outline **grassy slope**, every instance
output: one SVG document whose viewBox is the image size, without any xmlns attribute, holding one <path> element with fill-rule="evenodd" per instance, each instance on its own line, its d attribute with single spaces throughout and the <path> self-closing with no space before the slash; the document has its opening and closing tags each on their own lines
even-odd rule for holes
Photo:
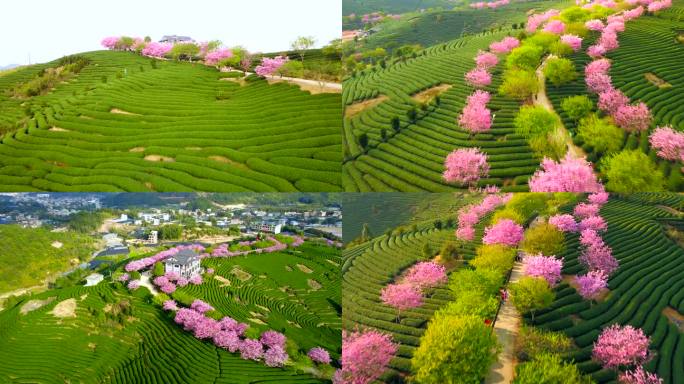
<svg viewBox="0 0 684 384">
<path fill-rule="evenodd" d="M 439 7 L 450 8 L 459 5 L 460 1 L 448 0 L 343 0 L 343 15 L 355 14 L 360 15 L 379 11 L 387 13 L 397 14 L 415 11 L 419 9 Z"/>
<path fill-rule="evenodd" d="M 602 370 L 599 364 L 591 360 L 592 346 L 602 328 L 613 323 L 628 324 L 642 328 L 651 338 L 651 347 L 655 353 L 653 359 L 646 364 L 647 369 L 658 373 L 665 383 L 680 383 L 684 378 L 684 336 L 661 312 L 667 305 L 684 314 L 684 268 L 681 261 L 684 256 L 684 250 L 665 235 L 663 224 L 671 219 L 681 223 L 681 214 L 678 219 L 672 212 L 684 208 L 684 201 L 679 194 L 636 194 L 625 197 L 613 197 L 601 208 L 601 214 L 607 221 L 608 229 L 603 238 L 612 247 L 614 257 L 620 261 L 620 268 L 610 277 L 609 284 L 610 294 L 598 304 L 592 305 L 581 297 L 565 282 L 556 287 L 556 298 L 552 306 L 535 316 L 536 325 L 549 329 L 562 331 L 573 338 L 580 350 L 571 356 L 583 372 L 592 374 L 598 383 L 614 382 L 615 377 L 612 371 Z M 583 274 L 585 269 L 578 263 L 579 249 L 578 234 L 568 234 L 566 238 L 566 250 L 563 255 L 565 263 L 562 273 L 568 275 Z"/>
<path fill-rule="evenodd" d="M 24 302 L 0 312 L 0 357 L 5 363 L 0 366 L 0 381 L 55 383 L 72 382 L 95 383 L 175 383 L 200 382 L 235 383 L 317 383 L 322 381 L 292 368 L 270 368 L 260 363 L 242 360 L 239 356 L 215 347 L 210 343 L 198 340 L 173 322 L 172 318 L 150 302 L 141 289 L 132 294 L 118 284 L 104 282 L 95 287 L 80 286 L 44 292 L 30 299 L 57 298 L 51 303 L 25 315 L 19 313 Z M 219 275 L 236 263 L 255 276 L 241 287 L 219 288 L 210 281 L 195 290 L 223 312 L 245 321 L 252 316 L 247 310 L 262 311 L 257 305 L 267 308 L 274 314 L 266 320 L 275 329 L 283 331 L 304 349 L 317 344 L 326 347 L 338 358 L 341 343 L 339 314 L 331 308 L 327 299 L 340 302 L 339 278 L 326 282 L 321 275 L 326 268 L 334 268 L 325 258 L 339 263 L 339 251 L 307 244 L 301 247 L 297 256 L 280 253 L 271 255 L 204 261 L 216 267 Z M 105 306 L 124 300 L 131 301 L 133 312 L 123 323 L 113 321 L 104 310 Z M 76 318 L 58 319 L 49 313 L 57 303 L 69 298 L 77 300 Z M 283 260 L 305 264 L 316 271 L 311 275 L 287 276 L 277 263 Z M 320 279 L 325 288 L 309 294 L 301 288 L 304 280 L 312 275 Z M 299 287 L 295 297 L 283 298 L 282 292 L 267 288 L 287 284 Z M 229 303 L 224 296 L 226 291 L 236 292 L 242 300 L 242 304 Z M 284 319 L 297 321 L 305 327 L 301 329 L 283 323 Z M 326 324 L 316 327 L 307 322 L 320 319 Z M 264 263 L 255 259 L 271 256 L 273 263 Z M 309 332 L 317 334 L 317 338 L 305 337 Z M 238 284 L 227 272 L 226 277 Z"/>
<path fill-rule="evenodd" d="M 426 47 L 452 40 L 468 34 L 475 34 L 489 29 L 510 28 L 511 24 L 525 22 L 527 18 L 527 12 L 534 9 L 541 10 L 556 7 L 563 7 L 570 4 L 568 0 L 538 1 L 515 2 L 497 9 L 474 9 L 466 8 L 410 14 L 397 21 L 388 21 L 381 24 L 381 30 L 360 42 L 361 50 L 370 49 L 381 47 L 389 51 L 399 46 L 411 44 L 419 44 Z"/>
<path fill-rule="evenodd" d="M 74 265 L 70 262 L 75 259 L 81 261 L 86 260 L 94 249 L 93 239 L 88 236 L 73 232 L 67 232 L 55 233 L 43 228 L 30 229 L 12 225 L 0 225 L 0 238 L 2 242 L 0 249 L 0 293 L 39 284 L 54 273 L 67 269 Z M 50 245 L 57 240 L 64 245 L 60 248 L 56 248 Z"/>
<path fill-rule="evenodd" d="M 340 96 L 335 94 L 312 95 L 288 84 L 267 85 L 263 80 L 241 86 L 231 81 L 219 81 L 217 70 L 197 64 L 158 61 L 154 70 L 148 60 L 132 53 L 99 51 L 84 53 L 94 61 L 75 78 L 59 86 L 50 93 L 30 100 L 33 118 L 28 123 L 28 128 L 4 136 L 0 145 L 0 173 L 3 177 L 0 190 L 186 191 L 193 190 L 218 191 L 257 191 L 340 190 Z M 2 95 L 0 103 L 5 128 L 16 124 L 25 114 L 21 105 L 24 101 Z M 28 80 L 46 65 L 28 67 L 0 78 L 0 90 L 9 88 L 11 84 Z M 143 160 L 148 155 L 164 156 L 176 161 L 162 162 Z M 136 115 L 109 113 L 113 107 Z"/>
</svg>

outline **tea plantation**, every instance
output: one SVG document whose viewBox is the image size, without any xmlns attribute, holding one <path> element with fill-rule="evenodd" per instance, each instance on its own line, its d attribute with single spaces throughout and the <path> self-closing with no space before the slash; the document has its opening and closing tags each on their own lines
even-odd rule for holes
<svg viewBox="0 0 684 384">
<path fill-rule="evenodd" d="M 77 74 L 44 94 L 25 99 L 10 95 L 9 89 L 28 81 L 53 64 L 26 67 L 0 77 L 0 132 L 4 132 L 0 146 L 0 191 L 194 191 L 341 191 L 340 95 L 334 94 L 311 94 L 296 86 L 283 83 L 271 85 L 258 78 L 241 79 L 226 75 L 200 64 L 150 60 L 129 52 L 98 51 L 81 54 L 91 62 Z"/>
<path fill-rule="evenodd" d="M 4 362 L 0 368 L 0 382 L 81 383 L 186 383 L 190 382 L 241 383 L 318 383 L 326 380 L 315 377 L 311 371 L 296 364 L 278 368 L 270 368 L 259 362 L 241 359 L 239 355 L 214 346 L 211 342 L 199 340 L 173 322 L 173 314 L 164 311 L 144 287 L 131 293 L 120 283 L 113 283 L 107 279 L 94 287 L 76 286 L 51 290 L 29 297 L 23 297 L 0 312 L 0 357 Z M 282 332 L 304 352 L 314 345 L 323 346 L 336 361 L 340 352 L 340 315 L 339 250 L 307 242 L 296 250 L 241 258 L 203 260 L 203 267 L 214 267 L 220 279 L 205 278 L 205 284 L 183 289 L 183 293 L 199 297 L 211 303 L 219 312 L 250 324 L 250 328 L 269 328 Z M 30 310 L 29 300 L 45 300 L 39 308 Z M 73 313 L 64 312 L 64 303 L 76 304 Z M 311 286 L 308 280 L 315 280 L 319 285 Z M 60 312 L 63 317 L 54 316 L 52 311 Z"/>
<path fill-rule="evenodd" d="M 620 47 L 607 55 L 613 64 L 608 74 L 612 77 L 614 86 L 622 91 L 633 101 L 642 101 L 647 104 L 653 115 L 654 126 L 663 126 L 670 125 L 678 131 L 684 131 L 684 79 L 681 75 L 684 65 L 684 46 L 681 35 L 684 30 L 684 1 L 675 0 L 672 7 L 654 15 L 650 14 L 628 23 L 625 30 L 620 36 Z M 649 132 L 644 131 L 640 136 L 633 136 L 624 142 L 624 148 L 629 149 L 641 148 L 654 161 L 669 180 L 669 187 L 673 190 L 680 190 L 684 187 L 681 174 L 681 167 L 675 163 L 664 160 L 656 156 L 656 151 L 649 145 L 648 138 Z M 576 129 L 576 122 L 570 120 L 561 107 L 562 100 L 570 95 L 589 94 L 585 86 L 584 73 L 580 70 L 578 81 L 557 88 L 547 83 L 547 93 L 566 126 L 572 130 Z M 575 142 L 587 152 L 591 161 L 600 161 L 602 155 L 575 137 Z M 570 56 L 580 69 L 591 60 L 585 53 L 581 52 Z M 655 78 L 664 83 L 654 83 Z"/>
<path fill-rule="evenodd" d="M 684 267 L 681 262 L 684 255 L 681 240 L 681 232 L 684 225 L 681 212 L 684 207 L 684 200 L 680 194 L 633 194 L 627 197 L 612 196 L 602 208 L 601 213 L 609 227 L 603 238 L 613 250 L 614 257 L 619 260 L 620 267 L 608 282 L 609 293 L 604 299 L 594 304 L 582 299 L 575 289 L 563 282 L 555 288 L 556 298 L 551 307 L 537 314 L 533 323 L 542 328 L 564 332 L 573 339 L 579 350 L 566 357 L 574 360 L 582 372 L 591 374 L 597 383 L 615 382 L 616 377 L 614 371 L 602 370 L 600 364 L 591 360 L 592 348 L 602 328 L 612 323 L 627 324 L 641 328 L 651 339 L 650 347 L 655 357 L 644 365 L 647 370 L 657 373 L 667 383 L 678 383 L 684 381 L 684 334 L 681 323 L 665 315 L 664 310 L 668 309 L 674 313 L 684 314 Z M 578 234 L 566 234 L 566 250 L 563 255 L 565 263 L 562 273 L 572 275 L 581 273 L 583 269 L 578 260 L 579 252 Z"/>
<path fill-rule="evenodd" d="M 473 88 L 466 85 L 463 74 L 473 68 L 473 58 L 479 49 L 486 49 L 491 42 L 499 40 L 512 31 L 486 33 L 462 38 L 428 48 L 418 57 L 399 62 L 386 68 L 362 72 L 344 81 L 343 101 L 348 106 L 384 95 L 387 99 L 352 116 L 346 117 L 344 123 L 345 162 L 343 168 L 343 178 L 346 191 L 372 191 L 435 192 L 455 190 L 455 186 L 446 184 L 442 178 L 444 158 L 455 148 L 478 147 L 489 156 L 490 171 L 489 178 L 480 180 L 480 185 L 491 184 L 501 186 L 503 190 L 527 190 L 527 178 L 537 169 L 539 162 L 523 137 L 514 134 L 513 119 L 519 108 L 517 101 L 506 97 L 494 95 L 488 105 L 495 115 L 493 127 L 488 133 L 471 136 L 455 122 Z M 431 102 L 424 111 L 411 95 L 445 84 L 451 86 L 440 95 L 440 103 Z M 495 70 L 492 83 L 487 89 L 494 94 L 501 82 L 501 70 Z M 370 140 L 366 151 L 359 144 L 358 137 L 365 133 Z M 399 131 L 393 131 L 391 121 L 395 117 L 400 119 Z M 411 120 L 407 114 L 413 109 L 417 109 L 417 117 Z M 383 142 L 381 133 L 384 128 L 389 137 Z"/>
</svg>

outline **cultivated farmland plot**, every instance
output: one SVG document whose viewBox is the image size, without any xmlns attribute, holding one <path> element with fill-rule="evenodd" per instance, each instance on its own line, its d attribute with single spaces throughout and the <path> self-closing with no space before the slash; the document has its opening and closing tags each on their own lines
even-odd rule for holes
<svg viewBox="0 0 684 384">
<path fill-rule="evenodd" d="M 200 64 L 159 61 L 154 62 L 130 52 L 97 51 L 82 54 L 92 61 L 81 72 L 45 95 L 23 100 L 0 95 L 0 122 L 6 131 L 0 143 L 0 190 L 5 191 L 231 191 L 341 191 L 340 96 L 336 94 L 311 94 L 287 83 L 269 84 L 264 80 L 232 78 L 220 80 L 220 71 Z M 5 90 L 32 77 L 48 64 L 22 69 L 0 77 L 0 90 Z M 26 121 L 27 127 L 14 132 L 10 129 L 27 114 L 31 115 Z"/>
<path fill-rule="evenodd" d="M 231 353 L 205 340 L 200 340 L 174 322 L 173 312 L 164 311 L 144 287 L 130 292 L 122 283 L 106 280 L 93 287 L 77 286 L 51 290 L 32 296 L 30 300 L 45 301 L 37 308 L 27 311 L 29 298 L 25 297 L 0 312 L 0 357 L 5 362 L 0 368 L 0 382 L 76 383 L 316 383 L 329 381 L 314 376 L 312 370 L 291 364 L 281 368 L 271 368 L 260 362 L 241 359 L 239 353 Z M 329 351 L 334 360 L 340 359 L 340 286 L 339 277 L 340 251 L 320 243 L 307 241 L 296 249 L 258 255 L 228 258 L 208 258 L 202 260 L 202 268 L 215 268 L 213 277 L 205 275 L 205 283 L 181 288 L 175 293 L 204 300 L 222 314 L 259 330 L 271 329 L 283 333 L 304 352 L 317 345 Z"/>
</svg>

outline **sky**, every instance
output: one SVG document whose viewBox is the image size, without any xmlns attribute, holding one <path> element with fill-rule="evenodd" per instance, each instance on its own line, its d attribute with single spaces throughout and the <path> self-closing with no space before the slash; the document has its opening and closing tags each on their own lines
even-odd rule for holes
<svg viewBox="0 0 684 384">
<path fill-rule="evenodd" d="M 289 49 L 291 42 L 299 36 L 314 36 L 317 48 L 341 36 L 341 0 L 118 0 L 111 2 L 87 0 L 21 0 L 4 3 L 2 7 L 3 20 L 0 24 L 0 32 L 3 37 L 0 52 L 0 67 L 11 64 L 29 64 L 29 54 L 31 63 L 47 62 L 69 54 L 102 49 L 100 42 L 103 37 L 123 35 L 144 37 L 149 35 L 155 42 L 165 35 L 188 35 L 197 41 L 220 40 L 227 46 L 241 45 L 253 52 L 275 52 Z"/>
</svg>

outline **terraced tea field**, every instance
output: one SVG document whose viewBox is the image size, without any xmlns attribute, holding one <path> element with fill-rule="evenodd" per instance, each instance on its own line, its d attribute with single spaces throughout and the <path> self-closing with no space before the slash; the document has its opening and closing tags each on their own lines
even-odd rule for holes
<svg viewBox="0 0 684 384">
<path fill-rule="evenodd" d="M 239 355 L 216 347 L 210 341 L 201 341 L 173 322 L 173 316 L 151 301 L 145 288 L 131 293 L 120 284 L 107 280 L 94 287 L 78 286 L 48 291 L 32 296 L 30 300 L 48 300 L 36 309 L 26 312 L 29 298 L 0 312 L 0 357 L 4 362 L 0 368 L 0 382 L 75 383 L 174 383 L 203 382 L 228 383 L 317 383 L 326 381 L 291 365 L 280 368 L 270 368 L 259 362 L 241 359 Z M 251 257 L 203 260 L 204 266 L 214 266 L 222 281 L 208 279 L 200 286 L 188 288 L 184 292 L 206 299 L 219 311 L 258 329 L 269 327 L 285 333 L 302 350 L 315 344 L 327 349 L 338 360 L 340 351 L 340 314 L 339 251 L 325 246 L 306 243 L 296 250 Z M 246 280 L 244 274 L 231 274 L 236 267 L 252 276 Z M 314 289 L 309 286 L 308 280 L 316 280 L 321 286 Z"/>
<path fill-rule="evenodd" d="M 5 191 L 223 191 L 341 191 L 340 98 L 338 94 L 310 94 L 296 86 L 283 83 L 270 85 L 262 80 L 221 79 L 218 70 L 198 64 L 148 60 L 132 53 L 96 51 L 83 54 L 92 61 L 76 76 L 47 94 L 22 101 L 4 94 L 0 98 L 1 123 L 5 132 L 0 145 L 0 190 Z M 0 90 L 5 90 L 34 76 L 47 65 L 24 68 L 0 77 Z M 16 124 L 23 128 L 12 131 Z M 30 119 L 21 119 L 28 112 Z"/>
<path fill-rule="evenodd" d="M 647 15 L 626 24 L 626 28 L 619 38 L 620 47 L 606 55 L 613 62 L 610 71 L 614 86 L 622 91 L 633 101 L 642 101 L 647 104 L 653 115 L 655 126 L 670 125 L 677 130 L 684 131 L 684 79 L 681 74 L 684 69 L 684 44 L 677 40 L 684 30 L 684 1 L 675 0 L 672 7 L 655 15 Z M 627 149 L 641 148 L 659 167 L 669 179 L 673 190 L 682 190 L 684 183 L 681 172 L 681 166 L 664 160 L 656 156 L 656 151 L 648 145 L 648 132 L 643 132 L 640 137 L 627 140 L 624 145 Z M 575 129 L 575 124 L 563 111 L 559 104 L 565 97 L 581 94 L 588 94 L 584 81 L 584 72 L 579 72 L 579 77 L 576 82 L 557 88 L 547 84 L 547 92 L 555 110 L 559 112 L 567 128 Z M 571 56 L 577 67 L 581 68 L 592 59 L 582 52 Z M 600 160 L 600 155 L 592 152 L 592 148 L 584 146 L 591 160 Z M 574 139 L 578 145 L 584 144 Z"/>
<path fill-rule="evenodd" d="M 488 133 L 475 135 L 471 138 L 468 132 L 458 127 L 456 120 L 473 88 L 466 86 L 463 75 L 473 67 L 473 58 L 477 52 L 511 31 L 507 31 L 470 36 L 428 48 L 416 58 L 381 69 L 360 73 L 344 82 L 343 100 L 347 108 L 357 103 L 375 99 L 382 102 L 371 106 L 354 115 L 345 117 L 344 126 L 345 163 L 343 169 L 344 186 L 347 191 L 392 191 L 415 192 L 423 191 L 438 192 L 459 189 L 442 181 L 444 158 L 455 148 L 478 147 L 489 156 L 490 171 L 489 178 L 481 179 L 479 185 L 497 185 L 511 191 L 527 190 L 527 178 L 537 169 L 539 162 L 523 137 L 514 133 L 513 119 L 519 108 L 518 101 L 495 94 L 501 82 L 500 68 L 494 71 L 492 84 L 485 88 L 494 94 L 488 106 L 494 114 L 494 124 Z M 440 105 L 430 104 L 426 111 L 420 111 L 418 102 L 411 96 L 444 84 L 450 86 L 440 94 Z M 368 150 L 364 153 L 357 138 L 364 133 L 369 137 Z M 400 131 L 393 135 L 391 120 L 396 117 L 400 119 Z M 418 117 L 413 124 L 406 113 L 413 108 L 418 109 Z M 381 129 L 387 129 L 389 139 L 382 142 Z"/>
<path fill-rule="evenodd" d="M 444 242 L 454 240 L 454 228 L 436 230 L 432 221 L 437 218 L 446 219 L 457 211 L 444 211 L 434 216 L 432 220 L 417 224 L 416 231 L 409 230 L 400 235 L 396 234 L 389 237 L 385 235 L 379 236 L 371 241 L 343 250 L 344 265 L 342 270 L 343 288 L 343 324 L 345 329 L 366 328 L 370 327 L 392 335 L 394 342 L 399 344 L 399 350 L 390 363 L 390 368 L 380 380 L 384 382 L 404 382 L 401 377 L 411 372 L 410 359 L 418 345 L 427 323 L 437 309 L 453 299 L 450 291 L 445 287 L 437 288 L 431 296 L 424 299 L 424 304 L 417 308 L 404 311 L 398 324 L 396 320 L 396 312 L 391 308 L 381 303 L 380 290 L 406 269 L 422 259 L 422 251 L 424 244 L 428 243 L 433 250 L 438 250 Z M 462 251 L 466 259 L 475 256 L 475 243 L 466 244 Z M 478 239 L 482 236 L 483 224 L 476 229 Z M 429 201 L 434 196 L 418 195 Z M 460 206 L 464 206 L 467 201 L 461 201 Z"/>
<path fill-rule="evenodd" d="M 602 370 L 599 364 L 591 360 L 592 346 L 602 328 L 612 323 L 627 324 L 641 328 L 651 339 L 650 347 L 655 357 L 645 365 L 646 369 L 656 373 L 667 383 L 679 383 L 684 381 L 684 332 L 680 319 L 684 311 L 684 249 L 667 233 L 681 233 L 684 224 L 682 220 L 684 201 L 681 195 L 667 194 L 637 194 L 625 197 L 612 197 L 600 210 L 609 227 L 603 238 L 613 250 L 614 257 L 619 260 L 620 266 L 615 274 L 608 281 L 610 293 L 595 305 L 583 299 L 565 282 L 556 287 L 556 299 L 550 308 L 539 313 L 535 318 L 535 324 L 547 329 L 562 331 L 573 339 L 579 350 L 567 358 L 574 359 L 581 371 L 592 374 L 597 383 L 615 382 L 614 371 Z M 566 234 L 566 251 L 563 255 L 565 263 L 562 274 L 578 274 L 583 269 L 578 260 L 578 234 Z"/>
</svg>

